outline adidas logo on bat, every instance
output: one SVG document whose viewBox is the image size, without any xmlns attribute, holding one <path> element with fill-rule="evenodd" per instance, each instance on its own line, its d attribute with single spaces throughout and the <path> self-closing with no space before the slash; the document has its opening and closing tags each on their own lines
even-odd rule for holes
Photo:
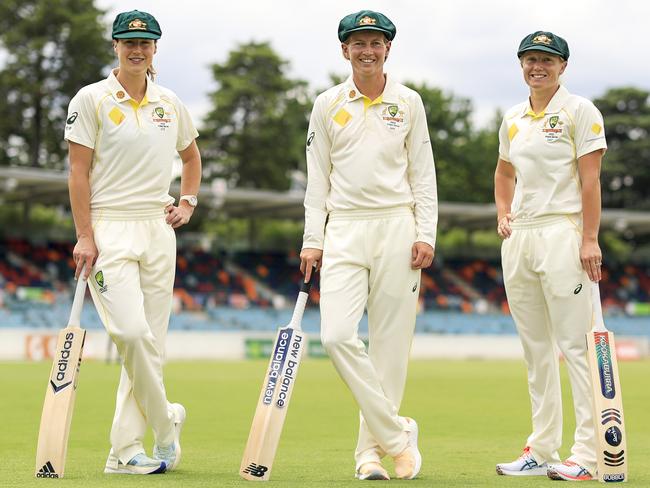
<svg viewBox="0 0 650 488">
<path fill-rule="evenodd" d="M 59 478 L 59 476 L 55 471 L 50 461 L 47 461 L 43 466 L 38 472 L 36 476 L 39 478 Z"/>
<path fill-rule="evenodd" d="M 263 465 L 258 465 L 254 463 L 251 463 L 248 467 L 243 470 L 244 473 L 247 473 L 260 478 L 264 476 L 268 470 L 268 467 L 267 467 Z"/>
</svg>

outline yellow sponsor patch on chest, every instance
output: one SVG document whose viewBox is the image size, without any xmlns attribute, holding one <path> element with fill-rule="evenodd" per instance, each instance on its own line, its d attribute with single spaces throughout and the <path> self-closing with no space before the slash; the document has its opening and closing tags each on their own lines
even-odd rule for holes
<svg viewBox="0 0 650 488">
<path fill-rule="evenodd" d="M 116 125 L 118 125 L 125 119 L 125 115 L 116 107 L 115 107 L 109 112 L 108 116 L 112 122 Z"/>
<path fill-rule="evenodd" d="M 352 115 L 343 108 L 342 108 L 333 116 L 333 120 L 342 127 L 343 127 L 352 119 Z"/>
</svg>

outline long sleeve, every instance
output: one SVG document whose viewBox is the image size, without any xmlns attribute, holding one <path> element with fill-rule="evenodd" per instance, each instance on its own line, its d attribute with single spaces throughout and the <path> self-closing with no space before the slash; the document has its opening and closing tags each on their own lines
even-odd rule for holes
<svg viewBox="0 0 650 488">
<path fill-rule="evenodd" d="M 324 106 L 324 97 L 320 96 L 316 100 L 311 114 L 306 147 L 306 155 L 308 178 L 304 203 L 305 209 L 305 223 L 302 248 L 310 248 L 323 249 L 324 232 L 327 215 L 326 201 L 330 190 L 331 154 L 331 141 L 325 125 L 326 115 L 326 110 Z"/>
<path fill-rule="evenodd" d="M 419 95 L 411 108 L 412 118 L 412 126 L 406 141 L 408 157 L 408 177 L 415 202 L 415 215 L 417 236 L 415 240 L 427 243 L 435 248 L 437 222 L 438 218 L 438 203 L 436 178 L 434 161 L 424 107 Z"/>
</svg>

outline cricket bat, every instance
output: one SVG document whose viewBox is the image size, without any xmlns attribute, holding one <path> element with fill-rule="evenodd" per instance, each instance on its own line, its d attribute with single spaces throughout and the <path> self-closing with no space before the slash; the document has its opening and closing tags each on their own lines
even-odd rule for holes
<svg viewBox="0 0 650 488">
<path fill-rule="evenodd" d="M 269 481 L 276 452 L 278 446 L 301 359 L 307 340 L 306 336 L 301 329 L 301 322 L 308 297 L 308 292 L 316 270 L 312 270 L 310 282 L 302 284 L 290 323 L 278 331 L 264 379 L 245 450 L 242 459 L 239 474 L 243 479 L 257 481 Z"/>
<path fill-rule="evenodd" d="M 80 328 L 80 318 L 87 281 L 83 276 L 83 269 L 77 283 L 68 325 L 59 332 L 53 363 L 46 391 L 40 426 L 36 457 L 35 474 L 36 478 L 62 478 L 64 474 L 68 440 L 73 413 L 79 372 L 86 331 Z"/>
<path fill-rule="evenodd" d="M 628 453 L 626 447 L 625 425 L 621 390 L 615 345 L 614 334 L 606 329 L 603 319 L 598 283 L 592 283 L 592 329 L 587 334 L 587 346 L 594 400 L 593 404 L 595 428 L 597 439 L 597 461 L 598 479 L 602 482 L 622 482 L 627 481 L 627 463 Z"/>
</svg>

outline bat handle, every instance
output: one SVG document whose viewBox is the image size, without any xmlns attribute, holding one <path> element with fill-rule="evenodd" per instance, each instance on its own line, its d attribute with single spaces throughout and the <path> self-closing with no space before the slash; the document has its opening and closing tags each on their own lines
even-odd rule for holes
<svg viewBox="0 0 650 488">
<path fill-rule="evenodd" d="M 68 326 L 79 326 L 80 324 L 81 313 L 83 305 L 85 294 L 87 280 L 84 276 L 85 264 L 84 267 L 81 271 L 80 275 L 77 281 L 72 307 L 69 320 Z"/>
<path fill-rule="evenodd" d="M 300 292 L 307 293 L 309 293 L 310 288 L 312 283 L 317 269 L 315 265 L 314 265 L 311 272 L 309 280 L 305 282 L 301 280 L 301 283 Z"/>
<path fill-rule="evenodd" d="M 602 308 L 600 295 L 599 286 L 598 282 L 592 282 L 592 328 L 595 330 L 607 330 L 604 324 Z"/>
</svg>

